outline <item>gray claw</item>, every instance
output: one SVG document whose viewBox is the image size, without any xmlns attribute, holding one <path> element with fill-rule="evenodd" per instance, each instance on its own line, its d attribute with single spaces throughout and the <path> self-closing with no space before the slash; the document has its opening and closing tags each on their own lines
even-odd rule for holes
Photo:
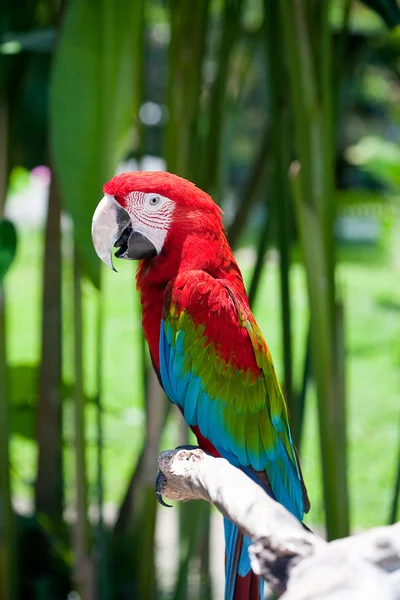
<svg viewBox="0 0 400 600">
<path fill-rule="evenodd" d="M 156 496 L 157 500 L 162 506 L 167 507 L 172 507 L 172 505 L 167 504 L 164 500 L 162 496 L 162 490 L 165 488 L 166 480 L 165 476 L 161 470 L 158 470 L 156 476 L 155 488 L 156 492 Z"/>
</svg>

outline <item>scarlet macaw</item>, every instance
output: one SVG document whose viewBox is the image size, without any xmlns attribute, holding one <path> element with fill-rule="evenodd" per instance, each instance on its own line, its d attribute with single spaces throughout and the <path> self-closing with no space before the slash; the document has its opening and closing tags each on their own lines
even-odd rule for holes
<svg viewBox="0 0 400 600">
<path fill-rule="evenodd" d="M 241 469 L 300 520 L 310 507 L 291 433 L 286 405 L 267 345 L 250 309 L 241 273 L 225 236 L 220 210 L 211 197 L 188 181 L 172 174 L 161 172 L 136 172 L 120 174 L 105 184 L 103 197 L 94 214 L 92 229 L 93 244 L 99 257 L 112 269 L 112 247 L 118 247 L 115 257 L 140 261 L 136 277 L 143 310 L 142 324 L 156 372 L 169 399 L 178 406 L 188 424 L 194 432 L 201 448 L 214 456 L 222 456 Z M 249 540 L 240 533 L 235 525 L 225 519 L 226 569 L 225 600 L 258 599 L 263 596 L 263 585 L 251 571 L 248 553 Z"/>
</svg>

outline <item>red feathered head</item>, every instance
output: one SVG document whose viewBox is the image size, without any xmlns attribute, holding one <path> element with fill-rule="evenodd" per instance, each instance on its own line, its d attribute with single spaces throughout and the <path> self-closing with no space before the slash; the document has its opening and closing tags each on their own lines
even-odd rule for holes
<svg viewBox="0 0 400 600">
<path fill-rule="evenodd" d="M 94 246 L 99 257 L 112 269 L 112 246 L 119 247 L 115 257 L 133 259 L 152 258 L 161 253 L 167 242 L 175 245 L 187 236 L 196 233 L 213 236 L 220 234 L 222 230 L 222 212 L 210 196 L 190 182 L 176 175 L 164 172 L 132 172 L 114 176 L 104 187 L 104 197 L 98 206 L 93 217 L 92 234 Z"/>
</svg>

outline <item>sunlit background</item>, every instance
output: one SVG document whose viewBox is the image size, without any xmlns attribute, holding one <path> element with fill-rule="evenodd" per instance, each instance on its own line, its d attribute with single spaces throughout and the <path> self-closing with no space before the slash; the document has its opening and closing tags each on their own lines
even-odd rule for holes
<svg viewBox="0 0 400 600">
<path fill-rule="evenodd" d="M 8 3 L 0 23 L 0 600 L 160 600 L 220 600 L 223 596 L 223 529 L 219 513 L 200 502 L 166 510 L 155 503 L 154 482 L 159 451 L 193 440 L 157 385 L 143 339 L 133 263 L 117 261 L 118 274 L 102 268 L 91 246 L 91 216 L 102 195 L 102 186 L 114 173 L 126 170 L 169 170 L 188 178 L 210 193 L 224 210 L 228 236 L 246 280 L 252 306 L 270 348 L 291 411 L 292 425 L 312 506 L 306 523 L 328 539 L 397 520 L 400 470 L 400 10 L 397 0 L 169 0 L 39 0 Z"/>
</svg>

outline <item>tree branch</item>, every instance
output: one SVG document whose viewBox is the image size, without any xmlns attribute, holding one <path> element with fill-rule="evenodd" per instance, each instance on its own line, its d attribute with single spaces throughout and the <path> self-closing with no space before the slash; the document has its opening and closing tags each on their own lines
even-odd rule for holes
<svg viewBox="0 0 400 600">
<path fill-rule="evenodd" d="M 162 452 L 159 458 L 159 472 L 157 478 L 157 491 L 171 500 L 182 500 L 203 499 L 213 504 L 227 517 L 238 526 L 245 535 L 251 538 L 250 558 L 253 571 L 264 578 L 273 590 L 285 600 L 342 599 L 349 597 L 356 599 L 380 598 L 380 600 L 400 600 L 400 589 L 395 583 L 399 581 L 400 567 L 400 523 L 389 527 L 376 528 L 353 537 L 337 540 L 328 544 L 304 528 L 302 524 L 281 505 L 268 496 L 263 489 L 243 473 L 221 458 L 213 458 L 197 448 L 193 450 L 180 449 Z"/>
</svg>

